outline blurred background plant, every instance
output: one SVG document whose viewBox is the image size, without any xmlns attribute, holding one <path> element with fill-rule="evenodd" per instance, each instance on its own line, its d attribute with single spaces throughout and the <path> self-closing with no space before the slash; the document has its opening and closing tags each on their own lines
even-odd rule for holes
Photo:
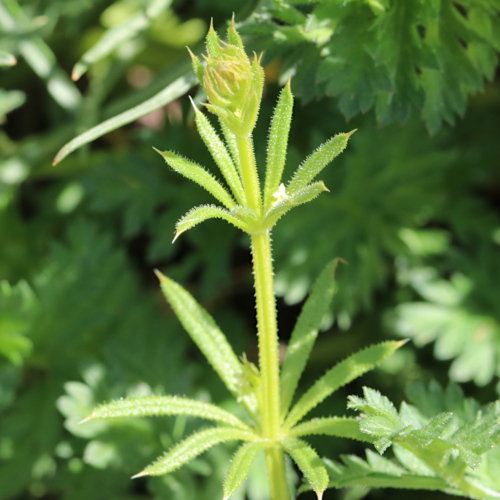
<svg viewBox="0 0 500 500">
<path fill-rule="evenodd" d="M 266 78 L 265 98 L 255 135 L 257 160 L 264 165 L 267 125 L 280 88 L 291 75 L 296 102 L 287 167 L 289 175 L 307 153 L 335 133 L 358 128 L 347 153 L 338 158 L 322 177 L 332 193 L 286 218 L 273 234 L 281 341 L 286 342 L 310 285 L 326 262 L 339 255 L 349 263 L 338 271 L 339 291 L 314 352 L 304 387 L 339 359 L 367 344 L 401 335 L 415 340 L 377 371 L 362 380 L 398 402 L 413 382 L 464 382 L 463 391 L 483 404 L 498 398 L 500 367 L 500 320 L 498 310 L 500 266 L 500 168 L 500 87 L 497 68 L 500 45 L 499 0 L 436 1 L 376 0 L 321 1 L 93 0 L 0 0 L 0 294 L 0 499 L 51 498 L 69 499 L 210 499 L 218 497 L 231 448 L 217 447 L 178 472 L 160 478 L 129 481 L 130 474 L 198 425 L 182 418 L 75 425 L 99 402 L 123 396 L 170 393 L 208 399 L 208 391 L 223 406 L 228 395 L 163 303 L 152 271 L 156 266 L 191 289 L 216 318 L 238 353 L 255 354 L 251 266 L 242 236 L 220 221 L 200 225 L 171 246 L 175 221 L 206 193 L 167 169 L 151 147 L 184 151 L 204 165 L 211 161 L 195 132 L 188 100 L 179 98 L 188 91 L 200 102 L 185 45 L 198 52 L 211 18 L 222 34 L 233 12 L 248 49 L 265 52 Z M 239 498 L 267 499 L 264 464 L 257 462 Z M 360 446 L 319 439 L 314 443 L 320 455 L 336 460 L 340 453 L 363 453 Z M 499 489 L 494 472 L 499 457 L 491 455 L 476 473 L 481 483 Z M 353 384 L 321 413 L 346 413 L 347 394 L 362 394 L 360 385 Z M 324 498 L 378 496 L 377 490 L 328 490 Z M 59 157 L 80 148 L 52 168 L 57 151 L 76 136 Z M 385 491 L 386 499 L 399 493 Z"/>
</svg>

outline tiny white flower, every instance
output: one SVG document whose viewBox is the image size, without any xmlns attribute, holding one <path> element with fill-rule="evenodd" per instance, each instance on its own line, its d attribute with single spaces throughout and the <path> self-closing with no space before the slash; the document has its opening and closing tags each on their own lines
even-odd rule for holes
<svg viewBox="0 0 500 500">
<path fill-rule="evenodd" d="M 286 193 L 285 187 L 283 183 L 281 183 L 278 190 L 272 196 L 276 198 L 276 203 L 286 199 L 288 196 Z"/>
</svg>

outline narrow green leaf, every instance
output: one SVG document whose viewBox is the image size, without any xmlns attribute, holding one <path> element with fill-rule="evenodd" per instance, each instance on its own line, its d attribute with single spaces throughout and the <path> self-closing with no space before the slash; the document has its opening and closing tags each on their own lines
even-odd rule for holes
<svg viewBox="0 0 500 500">
<path fill-rule="evenodd" d="M 280 381 L 281 417 L 284 418 L 289 409 L 297 386 L 317 336 L 324 316 L 331 304 L 336 289 L 334 275 L 339 259 L 334 259 L 326 266 L 317 279 L 310 295 L 303 307 L 291 336 L 281 374 Z"/>
<path fill-rule="evenodd" d="M 240 205 L 245 205 L 245 196 L 241 180 L 234 164 L 225 146 L 215 130 L 210 123 L 207 117 L 194 106 L 196 114 L 195 120 L 200 135 L 210 152 L 215 162 L 221 171 L 232 192 Z"/>
<path fill-rule="evenodd" d="M 242 445 L 237 451 L 233 458 L 224 482 L 223 489 L 223 500 L 227 500 L 237 489 L 241 485 L 248 475 L 250 469 L 258 453 L 264 448 L 265 444 L 262 442 L 249 442 Z"/>
<path fill-rule="evenodd" d="M 352 131 L 348 133 L 338 134 L 323 144 L 302 163 L 287 186 L 287 190 L 292 193 L 303 188 L 312 180 L 337 156 L 345 149 L 349 138 L 355 131 Z"/>
<path fill-rule="evenodd" d="M 205 69 L 203 65 L 197 56 L 188 48 L 187 49 L 188 51 L 192 60 L 192 64 L 193 70 L 198 79 L 199 82 L 202 83 Z"/>
<path fill-rule="evenodd" d="M 246 406 L 250 413 L 255 414 L 256 404 L 255 398 L 240 394 L 241 383 L 243 375 L 243 368 L 224 335 L 220 330 L 213 319 L 184 288 L 172 280 L 157 272 L 163 293 L 185 329 L 200 349 L 230 391 Z"/>
<path fill-rule="evenodd" d="M 276 200 L 273 196 L 279 188 L 286 159 L 286 155 L 288 144 L 288 139 L 291 122 L 293 106 L 293 96 L 291 91 L 290 80 L 281 92 L 271 123 L 268 145 L 266 175 L 264 193 L 264 211 L 268 211 Z"/>
<path fill-rule="evenodd" d="M 254 433 L 228 427 L 217 427 L 195 433 L 174 447 L 165 455 L 133 477 L 134 478 L 150 475 L 155 476 L 169 473 L 177 469 L 213 446 L 222 442 L 237 440 L 252 441 L 259 438 Z"/>
<path fill-rule="evenodd" d="M 220 47 L 221 42 L 219 37 L 217 33 L 213 27 L 213 21 L 212 19 L 209 30 L 206 37 L 206 46 L 208 54 L 212 57 L 217 58 L 221 56 Z"/>
<path fill-rule="evenodd" d="M 326 435 L 346 438 L 366 442 L 372 443 L 373 439 L 365 433 L 360 430 L 360 424 L 358 419 L 349 417 L 325 417 L 311 420 L 297 425 L 290 430 L 288 434 L 291 437 L 299 437 L 309 435 Z"/>
<path fill-rule="evenodd" d="M 103 35 L 80 59 L 76 64 L 72 72 L 72 80 L 76 81 L 86 72 L 91 65 L 103 59 L 129 40 L 133 39 L 140 33 L 149 27 L 152 21 L 168 8 L 172 0 L 151 0 L 147 8 L 131 17 L 124 22 L 107 30 Z"/>
<path fill-rule="evenodd" d="M 313 408 L 327 397 L 341 387 L 352 381 L 381 363 L 397 349 L 407 341 L 389 341 L 377 344 L 364 349 L 350 356 L 336 365 L 323 376 L 305 393 L 291 410 L 286 419 L 284 425 L 286 429 L 289 429 Z"/>
<path fill-rule="evenodd" d="M 265 217 L 264 223 L 266 227 L 270 228 L 286 213 L 293 208 L 302 204 L 309 202 L 323 192 L 328 190 L 322 181 L 316 182 L 298 190 L 293 193 L 288 195 L 284 189 L 283 183 L 274 195 L 278 200 L 267 213 Z"/>
<path fill-rule="evenodd" d="M 177 396 L 149 396 L 145 397 L 121 399 L 102 405 L 94 409 L 91 415 L 82 421 L 83 422 L 94 419 L 111 419 L 135 417 L 166 415 L 164 416 L 177 415 L 183 415 L 202 418 L 226 424 L 246 430 L 251 430 L 244 422 L 232 414 L 222 409 L 215 405 Z"/>
<path fill-rule="evenodd" d="M 182 233 L 204 221 L 211 218 L 218 218 L 223 219 L 245 232 L 250 233 L 250 227 L 244 222 L 224 209 L 213 205 L 204 205 L 192 209 L 179 220 L 176 225 L 176 233 L 173 241 L 175 241 Z"/>
<path fill-rule="evenodd" d="M 227 31 L 229 43 L 237 47 L 243 51 L 245 54 L 245 48 L 244 46 L 241 38 L 235 27 L 235 24 L 234 15 L 233 13 L 233 17 Z"/>
<path fill-rule="evenodd" d="M 149 99 L 136 106 L 105 121 L 90 129 L 73 139 L 60 149 L 53 162 L 54 165 L 58 163 L 72 152 L 84 145 L 114 130 L 134 121 L 163 106 L 171 102 L 184 94 L 194 86 L 197 80 L 190 70 L 189 73 L 177 79 L 167 86 L 161 91 Z"/>
<path fill-rule="evenodd" d="M 239 153 L 236 136 L 230 131 L 226 124 L 224 120 L 219 118 L 219 123 L 224 136 L 225 143 L 226 143 L 230 151 L 231 157 L 235 165 L 240 176 L 241 179 L 242 177 L 240 163 Z"/>
<path fill-rule="evenodd" d="M 321 500 L 322 496 L 328 485 L 329 479 L 327 471 L 323 463 L 313 448 L 303 441 L 296 438 L 289 438 L 282 441 L 283 447 L 295 462 L 317 495 L 318 499 Z"/>
<path fill-rule="evenodd" d="M 154 148 L 165 160 L 168 165 L 183 176 L 195 182 L 204 188 L 218 200 L 222 203 L 229 209 L 235 208 L 236 204 L 232 197 L 227 191 L 212 175 L 199 165 L 175 153 L 168 151 L 160 151 Z"/>
</svg>

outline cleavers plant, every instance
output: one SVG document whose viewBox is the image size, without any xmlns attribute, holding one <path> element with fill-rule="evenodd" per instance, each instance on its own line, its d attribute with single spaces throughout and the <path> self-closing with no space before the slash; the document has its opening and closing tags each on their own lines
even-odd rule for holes
<svg viewBox="0 0 500 500">
<path fill-rule="evenodd" d="M 268 472 L 272 500 L 290 500 L 291 496 L 285 473 L 285 452 L 295 462 L 320 499 L 329 483 L 327 469 L 315 451 L 301 438 L 314 433 L 372 442 L 374 438 L 360 430 L 359 420 L 352 417 L 330 417 L 301 421 L 313 408 L 338 389 L 381 363 L 405 342 L 388 341 L 367 348 L 336 364 L 293 404 L 294 394 L 319 330 L 324 315 L 331 303 L 335 290 L 334 274 L 338 259 L 331 261 L 318 278 L 293 330 L 283 366 L 279 367 L 277 324 L 271 246 L 271 230 L 281 216 L 296 206 L 309 202 L 327 189 L 322 181 L 312 182 L 325 166 L 343 151 L 352 132 L 339 134 L 323 144 L 301 164 L 286 186 L 282 182 L 293 103 L 290 81 L 282 91 L 270 126 L 265 182 L 262 191 L 256 167 L 252 136 L 258 114 L 264 83 L 264 73 L 258 57 L 248 58 L 233 22 L 228 29 L 229 44 L 222 42 L 212 27 L 206 38 L 207 55 L 203 63 L 192 53 L 193 68 L 209 100 L 205 107 L 218 117 L 224 142 L 204 114 L 194 106 L 198 131 L 225 179 L 229 190 L 202 167 L 173 152 L 159 152 L 171 168 L 202 186 L 224 206 L 196 206 L 177 222 L 175 240 L 181 233 L 210 218 L 224 219 L 250 235 L 254 271 L 259 355 L 258 368 L 244 358 L 239 359 L 212 318 L 183 287 L 158 272 L 163 293 L 186 330 L 236 399 L 246 409 L 247 419 L 242 419 L 214 405 L 176 396 L 153 396 L 115 401 L 96 408 L 87 419 L 158 415 L 186 415 L 215 421 L 218 426 L 197 432 L 175 446 L 167 453 L 134 477 L 166 474 L 173 471 L 216 444 L 236 440 L 243 442 L 232 461 L 223 486 L 225 499 L 230 497 L 246 477 L 257 454 L 264 451 Z"/>
</svg>

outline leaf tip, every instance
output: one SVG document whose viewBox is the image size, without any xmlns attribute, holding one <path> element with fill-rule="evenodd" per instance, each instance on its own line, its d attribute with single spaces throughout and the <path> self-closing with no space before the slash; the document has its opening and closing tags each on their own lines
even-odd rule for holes
<svg viewBox="0 0 500 500">
<path fill-rule="evenodd" d="M 174 237 L 172 241 L 172 244 L 175 243 L 175 242 L 180 235 L 183 231 L 176 230 L 178 231 L 176 232 Z"/>
<path fill-rule="evenodd" d="M 195 113 L 199 113 L 200 112 L 191 96 L 188 96 L 192 105 L 194 109 Z"/>
<path fill-rule="evenodd" d="M 145 469 L 137 474 L 132 476 L 131 479 L 134 479 L 142 477 L 149 475 L 148 472 L 147 473 Z"/>
<path fill-rule="evenodd" d="M 77 425 L 80 425 L 85 423 L 93 419 L 93 413 L 89 415 L 88 416 L 77 423 Z"/>
<path fill-rule="evenodd" d="M 160 282 L 161 283 L 165 282 L 167 279 L 165 275 L 161 273 L 158 269 L 155 269 L 154 272 L 158 278 Z M 91 417 L 86 417 L 89 418 Z"/>
<path fill-rule="evenodd" d="M 355 129 L 351 130 L 353 131 L 348 132 L 345 134 L 347 137 L 348 140 L 358 129 L 357 128 Z"/>
</svg>

